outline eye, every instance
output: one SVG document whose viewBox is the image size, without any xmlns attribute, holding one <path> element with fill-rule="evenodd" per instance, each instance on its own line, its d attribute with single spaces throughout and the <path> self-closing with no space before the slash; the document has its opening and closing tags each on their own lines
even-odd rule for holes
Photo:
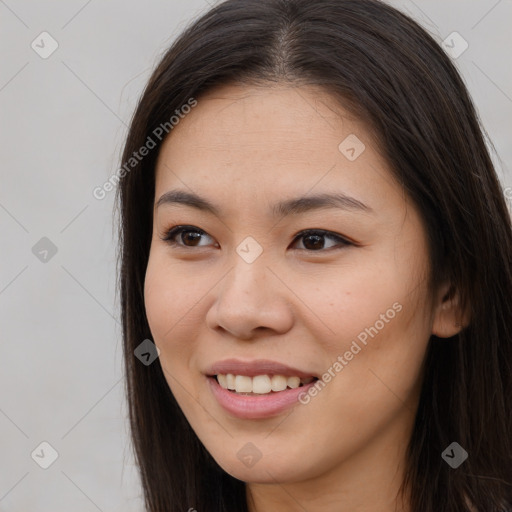
<svg viewBox="0 0 512 512">
<path fill-rule="evenodd" d="M 317 229 L 304 230 L 296 236 L 295 240 L 303 239 L 302 245 L 305 246 L 299 249 L 301 250 L 306 250 L 310 252 L 317 252 L 323 249 L 329 249 L 336 248 L 336 245 L 341 247 L 345 246 L 354 245 L 354 244 L 341 236 L 328 231 Z M 330 239 L 338 242 L 328 247 L 325 246 L 325 239 Z"/>
<path fill-rule="evenodd" d="M 193 226 L 176 226 L 168 231 L 162 239 L 172 245 L 187 247 L 201 247 L 202 245 L 196 243 L 201 240 L 201 237 L 205 235 L 208 236 L 205 232 Z M 178 235 L 181 242 L 180 244 L 175 240 Z"/>
<path fill-rule="evenodd" d="M 297 249 L 313 252 L 340 247 L 355 245 L 343 237 L 334 233 L 328 231 L 317 229 L 310 229 L 301 232 L 296 236 L 292 245 L 303 238 L 302 246 Z M 174 246 L 179 246 L 187 248 L 207 246 L 209 244 L 200 244 L 201 237 L 205 236 L 211 238 L 207 233 L 200 229 L 193 226 L 177 226 L 167 231 L 166 235 L 161 239 Z M 332 246 L 326 246 L 325 239 L 329 239 L 335 242 Z M 214 245 L 218 248 L 218 242 Z"/>
</svg>

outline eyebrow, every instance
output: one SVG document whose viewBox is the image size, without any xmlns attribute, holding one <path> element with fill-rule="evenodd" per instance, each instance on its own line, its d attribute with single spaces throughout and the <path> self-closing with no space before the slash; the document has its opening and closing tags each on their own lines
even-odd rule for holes
<svg viewBox="0 0 512 512">
<path fill-rule="evenodd" d="M 374 210 L 360 201 L 354 198 L 341 193 L 319 193 L 285 200 L 275 204 L 272 207 L 272 212 L 274 216 L 284 216 L 295 215 L 314 210 L 335 208 L 352 211 L 359 211 L 369 213 L 374 213 Z M 157 208 L 165 204 L 177 204 L 189 206 L 212 214 L 219 217 L 221 216 L 221 209 L 206 199 L 194 193 L 181 190 L 172 190 L 163 194 L 158 200 L 155 207 Z"/>
</svg>

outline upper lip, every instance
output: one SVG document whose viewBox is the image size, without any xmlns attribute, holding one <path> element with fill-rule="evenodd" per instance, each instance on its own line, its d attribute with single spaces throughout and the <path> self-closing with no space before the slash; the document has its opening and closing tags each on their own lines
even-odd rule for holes
<svg viewBox="0 0 512 512">
<path fill-rule="evenodd" d="M 262 359 L 244 361 L 240 359 L 226 359 L 213 364 L 206 370 L 205 375 L 212 376 L 219 374 L 227 374 L 242 375 L 252 377 L 260 375 L 272 375 L 297 376 L 301 378 L 316 377 L 313 373 L 304 371 L 275 361 Z"/>
</svg>

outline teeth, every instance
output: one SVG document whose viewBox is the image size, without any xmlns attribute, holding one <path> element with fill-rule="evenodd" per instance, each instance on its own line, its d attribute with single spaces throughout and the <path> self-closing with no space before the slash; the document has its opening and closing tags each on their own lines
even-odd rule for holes
<svg viewBox="0 0 512 512">
<path fill-rule="evenodd" d="M 219 374 L 216 376 L 219 384 L 222 388 L 242 393 L 267 394 L 271 392 L 276 392 L 283 391 L 288 388 L 295 389 L 302 385 L 308 384 L 314 380 L 314 376 L 302 379 L 297 376 L 288 377 L 281 375 L 260 375 L 252 377 L 241 375 L 225 374 Z"/>
<path fill-rule="evenodd" d="M 273 375 L 271 381 L 271 387 L 273 391 L 282 391 L 286 389 L 287 387 L 287 379 L 285 376 L 277 375 Z"/>
<path fill-rule="evenodd" d="M 228 389 L 228 380 L 226 375 L 221 375 L 220 373 L 217 377 L 219 383 L 224 389 Z"/>
<path fill-rule="evenodd" d="M 251 383 L 252 387 L 252 392 L 258 394 L 264 394 L 268 393 L 272 391 L 271 380 L 268 375 L 261 375 L 255 377 L 251 379 L 248 377 L 246 378 L 253 381 Z"/>
<path fill-rule="evenodd" d="M 231 374 L 227 374 L 226 377 L 226 389 L 233 390 L 235 390 L 235 376 Z"/>
<path fill-rule="evenodd" d="M 235 380 L 235 391 L 239 393 L 247 393 L 252 392 L 252 379 L 249 377 L 240 375 L 236 375 Z"/>
<path fill-rule="evenodd" d="M 299 387 L 300 383 L 300 378 L 298 377 L 288 377 L 287 382 L 288 387 L 292 388 L 293 389 Z"/>
</svg>

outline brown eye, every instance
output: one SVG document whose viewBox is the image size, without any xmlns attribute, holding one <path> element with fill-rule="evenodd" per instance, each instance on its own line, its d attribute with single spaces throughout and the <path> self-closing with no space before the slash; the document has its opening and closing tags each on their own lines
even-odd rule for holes
<svg viewBox="0 0 512 512">
<path fill-rule="evenodd" d="M 312 252 L 335 248 L 336 246 L 341 247 L 352 245 L 349 241 L 340 236 L 330 232 L 322 230 L 308 230 L 300 233 L 295 240 L 303 239 L 303 247 L 299 247 L 299 249 Z M 330 239 L 338 242 L 333 245 L 326 247 L 325 239 Z"/>
<path fill-rule="evenodd" d="M 200 244 L 202 236 L 209 236 L 203 231 L 193 226 L 176 226 L 168 231 L 163 239 L 165 241 L 172 245 L 176 245 L 186 247 L 201 247 L 205 244 Z M 177 237 L 179 241 L 175 241 Z"/>
<path fill-rule="evenodd" d="M 296 248 L 310 252 L 322 252 L 320 251 L 345 247 L 353 244 L 339 235 L 323 230 L 306 230 L 297 235 L 294 242 L 303 239 L 302 246 Z M 176 226 L 168 231 L 162 239 L 171 245 L 188 248 L 201 247 L 207 246 L 208 243 L 201 244 L 202 237 L 207 237 L 211 238 L 207 233 L 200 229 L 193 226 Z M 328 240 L 334 241 L 334 243 L 325 242 Z M 218 248 L 218 244 L 213 244 Z"/>
</svg>

